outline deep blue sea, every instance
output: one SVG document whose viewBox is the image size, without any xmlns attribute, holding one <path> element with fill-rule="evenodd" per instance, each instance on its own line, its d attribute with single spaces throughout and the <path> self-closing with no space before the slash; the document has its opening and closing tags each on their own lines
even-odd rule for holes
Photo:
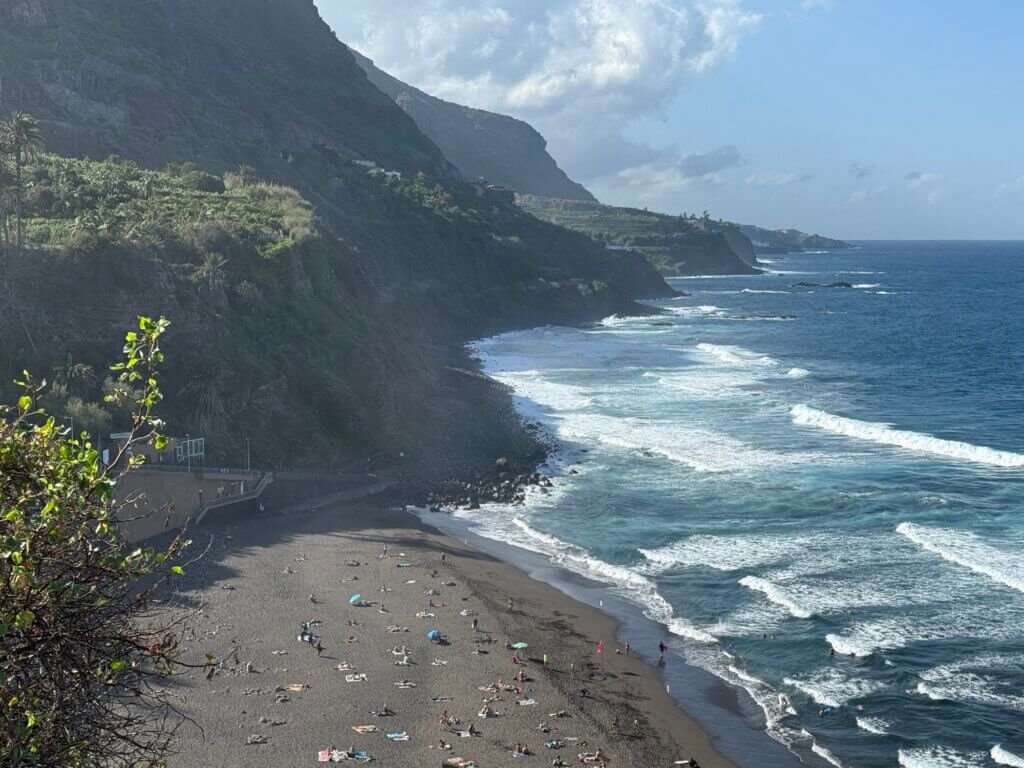
<svg viewBox="0 0 1024 768">
<path fill-rule="evenodd" d="M 764 711 L 763 726 L 808 763 L 864 768 L 897 766 L 1024 766 L 1024 243 L 868 242 L 852 250 L 773 257 L 764 276 L 673 280 L 688 296 L 657 302 L 668 314 L 651 318 L 612 318 L 588 329 L 552 327 L 504 335 L 473 345 L 489 374 L 514 388 L 521 413 L 544 424 L 564 446 L 551 465 L 556 488 L 534 493 L 526 506 L 457 512 L 482 534 L 543 553 L 568 569 L 603 581 L 665 627 L 673 652 L 748 692 Z M 796 282 L 828 283 L 840 279 L 854 288 L 799 288 Z"/>
</svg>

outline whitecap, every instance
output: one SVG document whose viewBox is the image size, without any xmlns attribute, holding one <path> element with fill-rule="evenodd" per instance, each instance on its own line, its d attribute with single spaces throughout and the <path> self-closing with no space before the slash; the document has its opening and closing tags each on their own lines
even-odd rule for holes
<svg viewBox="0 0 1024 768">
<path fill-rule="evenodd" d="M 1007 750 L 1000 744 L 996 744 L 991 748 L 990 755 L 993 761 L 999 764 L 1009 766 L 1012 768 L 1024 768 L 1024 758 Z"/>
<path fill-rule="evenodd" d="M 838 670 L 833 668 L 820 669 L 814 676 L 797 678 L 793 677 L 784 677 L 784 683 L 802 692 L 820 705 L 838 708 L 854 700 L 866 698 L 884 688 L 885 684 L 880 681 L 846 676 Z"/>
<path fill-rule="evenodd" d="M 838 768 L 845 768 L 838 758 L 829 750 L 821 745 L 816 741 L 814 741 L 811 746 L 811 750 L 830 763 Z"/>
<path fill-rule="evenodd" d="M 887 735 L 892 723 L 881 718 L 869 717 L 856 717 L 855 719 L 859 728 L 870 733 L 878 735 Z"/>
<path fill-rule="evenodd" d="M 854 284 L 852 288 L 859 289 L 874 289 L 879 288 L 882 286 L 879 284 Z"/>
<path fill-rule="evenodd" d="M 980 768 L 984 763 L 984 753 L 958 751 L 944 746 L 931 746 L 919 748 L 899 748 L 898 753 L 898 764 L 904 768 Z"/>
<path fill-rule="evenodd" d="M 791 409 L 792 421 L 798 425 L 815 427 L 832 433 L 879 444 L 899 447 L 909 450 L 982 464 L 1007 468 L 1024 468 L 1024 454 L 1015 453 L 962 442 L 943 439 L 926 434 L 894 429 L 890 424 L 861 421 L 838 416 L 800 404 Z"/>
<path fill-rule="evenodd" d="M 741 367 L 752 366 L 774 366 L 779 363 L 769 356 L 750 351 L 737 346 L 719 345 L 703 342 L 696 345 L 696 350 L 709 355 L 720 362 L 728 365 Z"/>
<path fill-rule="evenodd" d="M 785 589 L 764 579 L 753 576 L 746 576 L 739 580 L 740 584 L 748 588 L 762 593 L 772 602 L 784 607 L 792 616 L 802 619 L 807 619 L 813 616 L 813 612 L 797 603 Z"/>
<path fill-rule="evenodd" d="M 929 528 L 904 521 L 896 527 L 896 532 L 928 551 L 937 554 L 945 560 L 985 576 L 998 583 L 1024 593 L 1024 561 L 1020 557 L 1003 552 L 987 544 L 973 533 L 939 528 Z"/>
<path fill-rule="evenodd" d="M 792 378 L 804 378 L 810 375 L 810 371 L 803 368 L 795 367 L 789 370 L 786 375 Z"/>
</svg>

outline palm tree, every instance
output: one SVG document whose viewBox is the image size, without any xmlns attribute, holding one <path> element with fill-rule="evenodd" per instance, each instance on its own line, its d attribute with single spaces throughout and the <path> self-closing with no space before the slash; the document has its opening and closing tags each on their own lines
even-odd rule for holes
<svg viewBox="0 0 1024 768">
<path fill-rule="evenodd" d="M 15 204 L 16 226 L 16 246 L 22 248 L 24 239 L 22 209 L 23 190 L 22 185 L 22 171 L 25 163 L 33 159 L 43 150 L 43 133 L 38 121 L 29 114 L 20 112 L 12 115 L 10 119 L 0 125 L 0 132 L 4 137 L 4 142 L 13 156 L 15 165 Z"/>
<path fill-rule="evenodd" d="M 7 164 L 12 152 L 5 132 L 0 125 L 0 245 L 8 245 L 10 238 L 8 225 L 7 198 Z"/>
</svg>

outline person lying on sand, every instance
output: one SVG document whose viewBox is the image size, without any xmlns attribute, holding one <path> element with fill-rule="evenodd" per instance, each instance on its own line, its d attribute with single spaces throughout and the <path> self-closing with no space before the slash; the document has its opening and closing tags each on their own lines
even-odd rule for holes
<svg viewBox="0 0 1024 768">
<path fill-rule="evenodd" d="M 526 757 L 531 754 L 526 746 L 520 743 L 517 743 L 513 751 L 513 756 L 518 758 L 519 757 Z"/>
<path fill-rule="evenodd" d="M 411 652 L 404 643 L 400 648 L 396 646 L 391 651 L 392 655 L 399 656 L 408 656 Z"/>
<path fill-rule="evenodd" d="M 478 713 L 478 717 L 485 718 L 489 718 L 497 716 L 491 709 L 488 704 L 484 704 L 484 705 Z"/>
<path fill-rule="evenodd" d="M 385 703 L 381 709 L 371 711 L 370 714 L 377 717 L 387 717 L 394 716 L 396 713 Z"/>
</svg>

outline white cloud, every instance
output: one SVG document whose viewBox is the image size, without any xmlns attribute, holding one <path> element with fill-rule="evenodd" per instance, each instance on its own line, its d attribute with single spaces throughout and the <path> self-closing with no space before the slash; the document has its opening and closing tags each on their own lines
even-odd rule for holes
<svg viewBox="0 0 1024 768">
<path fill-rule="evenodd" d="M 1000 198 L 1015 197 L 1024 196 L 1024 174 L 1012 181 L 1001 184 L 995 189 L 995 197 Z"/>
<path fill-rule="evenodd" d="M 916 171 L 907 174 L 904 178 L 909 189 L 919 189 L 936 183 L 942 180 L 943 176 L 937 173 Z"/>
<path fill-rule="evenodd" d="M 888 191 L 889 188 L 886 184 L 872 189 L 863 188 L 853 191 L 847 201 L 847 205 L 859 205 L 865 202 L 871 198 L 883 194 Z"/>
<path fill-rule="evenodd" d="M 452 101 L 511 114 L 531 122 L 546 135 L 556 156 L 571 171 L 585 178 L 597 178 L 664 159 L 665 151 L 627 140 L 623 131 L 638 118 L 660 114 L 683 85 L 732 57 L 742 39 L 759 26 L 761 15 L 745 9 L 741 0 L 390 0 L 317 0 L 320 9 L 342 40 L 369 56 L 385 71 L 428 92 Z M 674 163 L 686 160 L 677 154 Z"/>
<path fill-rule="evenodd" d="M 811 177 L 808 175 L 802 175 L 790 172 L 771 171 L 762 173 L 749 175 L 746 179 L 746 183 L 751 185 L 765 187 L 780 187 L 810 181 Z"/>
</svg>

